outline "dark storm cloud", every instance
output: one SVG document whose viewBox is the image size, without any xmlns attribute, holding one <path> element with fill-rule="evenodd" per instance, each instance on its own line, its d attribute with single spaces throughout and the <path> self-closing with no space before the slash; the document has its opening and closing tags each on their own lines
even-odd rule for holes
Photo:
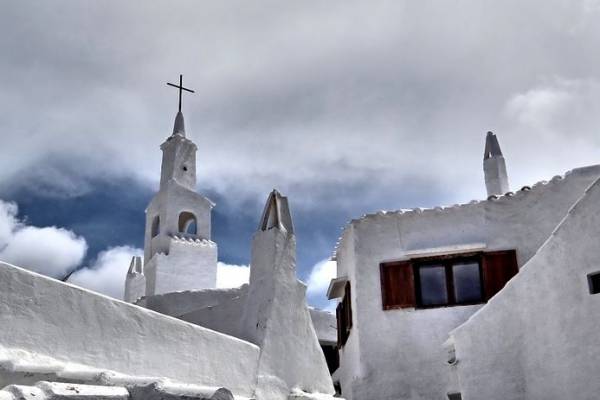
<svg viewBox="0 0 600 400">
<path fill-rule="evenodd" d="M 22 210 L 40 207 L 39 215 L 50 215 L 43 204 L 74 198 L 103 215 L 100 191 L 107 190 L 105 201 L 123 201 L 123 218 L 133 221 L 132 206 L 142 212 L 141 198 L 156 189 L 160 164 L 160 143 L 170 134 L 176 107 L 177 92 L 165 85 L 183 72 L 186 86 L 196 89 L 196 95 L 185 95 L 184 106 L 188 134 L 198 145 L 198 188 L 217 200 L 215 232 L 227 263 L 244 263 L 248 253 L 247 242 L 267 194 L 274 186 L 289 196 L 298 228 L 301 274 L 305 279 L 310 265 L 329 255 L 339 229 L 345 220 L 381 208 L 400 208 L 462 202 L 485 196 L 481 164 L 485 131 L 496 130 L 507 160 L 510 183 L 516 188 L 600 159 L 600 52 L 599 0 L 461 1 L 315 2 L 242 1 L 82 2 L 4 2 L 0 16 L 0 197 L 32 202 Z M 91 248 L 123 244 L 139 245 L 93 218 L 80 229 L 91 233 Z M 144 193 L 140 198 L 118 197 L 122 182 L 131 182 L 132 193 Z M 140 228 L 130 222 L 122 226 L 124 233 Z M 64 214 L 65 224 L 78 230 Z M 120 218 L 106 216 L 111 224 Z"/>
<path fill-rule="evenodd" d="M 200 184 L 222 193 L 233 190 L 238 198 L 261 197 L 271 186 L 342 181 L 352 185 L 366 168 L 380 170 L 383 178 L 369 185 L 383 192 L 404 178 L 418 176 L 439 181 L 457 201 L 482 196 L 480 162 L 484 131 L 497 128 L 515 182 L 526 183 L 584 162 L 595 162 L 598 143 L 591 133 L 597 125 L 600 91 L 598 87 L 598 1 L 495 2 L 332 2 L 280 3 L 116 2 L 88 3 L 55 1 L 42 3 L 7 2 L 0 17 L 2 61 L 0 71 L 2 116 L 0 122 L 5 149 L 1 165 L 3 182 L 30 175 L 31 166 L 46 159 L 49 154 L 77 164 L 78 175 L 126 177 L 156 183 L 160 155 L 156 147 L 170 131 L 177 95 L 163 84 L 181 72 L 198 94 L 185 97 L 184 108 L 191 137 L 199 143 Z M 538 142 L 545 147 L 533 172 L 525 169 Z M 557 155 L 568 135 L 581 138 L 569 153 Z M 310 202 L 314 194 L 303 193 L 297 200 Z M 330 168 L 341 161 L 347 169 Z M 65 189 L 80 184 L 67 182 Z M 579 113 L 563 112 L 575 108 Z"/>
</svg>

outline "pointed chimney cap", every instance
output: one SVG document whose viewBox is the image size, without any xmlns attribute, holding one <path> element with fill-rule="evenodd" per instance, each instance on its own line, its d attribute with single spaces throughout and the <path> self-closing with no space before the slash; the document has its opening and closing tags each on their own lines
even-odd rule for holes
<svg viewBox="0 0 600 400">
<path fill-rule="evenodd" d="M 178 111 L 175 120 L 173 132 L 173 136 L 177 134 L 182 136 L 185 137 L 185 126 L 184 119 L 183 115 L 181 111 Z"/>
<path fill-rule="evenodd" d="M 262 215 L 261 222 L 259 226 L 259 230 L 266 231 L 273 228 L 277 228 L 288 233 L 293 234 L 294 232 L 293 224 L 289 208 L 287 197 L 283 196 L 275 189 L 270 194 L 268 198 Z"/>
<path fill-rule="evenodd" d="M 128 275 L 132 275 L 141 274 L 143 275 L 143 268 L 142 261 L 140 256 L 133 256 L 128 271 Z"/>
<path fill-rule="evenodd" d="M 484 154 L 484 160 L 497 156 L 503 156 L 499 143 L 496 136 L 492 131 L 487 132 Z"/>
</svg>

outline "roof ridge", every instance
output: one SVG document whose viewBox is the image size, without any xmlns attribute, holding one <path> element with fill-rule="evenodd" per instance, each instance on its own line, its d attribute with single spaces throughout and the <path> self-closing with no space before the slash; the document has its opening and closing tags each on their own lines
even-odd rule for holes
<svg viewBox="0 0 600 400">
<path fill-rule="evenodd" d="M 396 215 L 407 215 L 420 214 L 424 212 L 447 212 L 470 206 L 478 205 L 484 203 L 500 201 L 517 196 L 521 197 L 529 192 L 537 192 L 541 187 L 545 187 L 549 184 L 553 184 L 563 181 L 575 172 L 600 166 L 600 164 L 589 166 L 574 168 L 565 172 L 561 175 L 555 175 L 549 181 L 545 180 L 541 180 L 530 186 L 526 185 L 516 192 L 510 191 L 502 195 L 490 195 L 487 199 L 481 200 L 474 199 L 466 203 L 457 203 L 452 205 L 428 207 L 427 208 L 417 207 L 408 209 L 386 210 L 381 210 L 370 213 L 366 213 L 357 218 L 354 218 L 346 222 L 342 229 L 342 233 L 336 241 L 331 259 L 335 260 L 342 239 L 347 227 L 366 220 L 377 217 L 391 214 Z"/>
</svg>

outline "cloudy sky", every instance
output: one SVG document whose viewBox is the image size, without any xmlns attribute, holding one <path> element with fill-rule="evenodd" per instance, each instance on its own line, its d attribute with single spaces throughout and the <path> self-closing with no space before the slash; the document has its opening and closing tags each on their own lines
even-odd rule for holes
<svg viewBox="0 0 600 400">
<path fill-rule="evenodd" d="M 275 187 L 289 197 L 298 235 L 298 275 L 309 284 L 310 303 L 324 308 L 322 290 L 333 268 L 324 261 L 331 253 L 341 227 L 349 219 L 374 210 L 451 204 L 485 197 L 481 164 L 485 131 L 496 131 L 506 158 L 511 186 L 515 189 L 577 167 L 600 162 L 600 0 L 417 1 L 282 1 L 47 2 L 3 1 L 0 22 L 0 258 L 56 277 L 78 268 L 73 281 L 118 297 L 130 255 L 139 253 L 143 239 L 144 208 L 157 188 L 161 154 L 158 146 L 170 134 L 177 106 L 177 92 L 164 84 L 184 74 L 184 83 L 197 91 L 183 99 L 188 136 L 198 144 L 198 190 L 214 200 L 214 238 L 219 244 L 222 286 L 243 281 L 249 259 L 249 242 L 268 192 Z"/>
</svg>

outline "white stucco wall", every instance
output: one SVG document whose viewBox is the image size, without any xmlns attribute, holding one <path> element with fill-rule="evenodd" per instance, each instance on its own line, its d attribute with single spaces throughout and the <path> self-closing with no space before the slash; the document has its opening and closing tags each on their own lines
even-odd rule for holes
<svg viewBox="0 0 600 400">
<path fill-rule="evenodd" d="M 254 391 L 259 352 L 258 347 L 247 342 L 70 285 L 0 262 L 0 351 L 20 351 L 39 356 L 46 356 L 67 363 L 75 363 L 85 366 L 137 376 L 152 376 L 168 378 L 179 382 L 210 386 L 224 386 L 241 396 L 250 397 Z"/>
<path fill-rule="evenodd" d="M 146 280 L 144 275 L 138 273 L 130 274 L 128 273 L 126 277 L 125 287 L 124 294 L 124 301 L 132 303 L 144 295 L 146 290 Z"/>
<path fill-rule="evenodd" d="M 179 317 L 199 309 L 210 308 L 241 296 L 246 296 L 248 285 L 245 284 L 238 288 L 228 288 L 208 289 L 174 292 L 151 296 L 146 296 L 136 304 L 170 316 Z"/>
<path fill-rule="evenodd" d="M 452 333 L 458 362 L 456 368 L 463 399 L 513 400 L 546 399 L 596 399 L 600 390 L 598 375 L 600 367 L 600 295 L 589 294 L 587 274 L 600 271 L 600 248 L 597 243 L 600 238 L 600 183 L 596 181 L 573 208 L 548 240 L 501 292 L 476 314 Z"/>
<path fill-rule="evenodd" d="M 333 380 L 340 383 L 343 397 L 349 400 L 353 400 L 353 388 L 356 384 L 360 385 L 362 381 L 358 378 L 362 375 L 362 366 L 360 360 L 360 350 L 358 336 L 357 332 L 359 331 L 361 322 L 357 320 L 354 309 L 353 310 L 353 328 L 346 343 L 339 351 L 340 365 L 333 375 Z M 337 277 L 347 277 L 351 284 L 356 281 L 355 258 L 355 252 L 354 227 L 350 224 L 344 231 L 337 250 Z M 356 292 L 352 290 L 351 304 L 356 304 Z"/>
<path fill-rule="evenodd" d="M 342 383 L 342 393 L 346 398 L 421 399 L 444 398 L 450 385 L 450 371 L 444 364 L 446 352 L 442 345 L 446 340 L 448 333 L 468 319 L 480 306 L 465 306 L 422 310 L 406 309 L 384 311 L 382 307 L 379 266 L 380 262 L 407 259 L 406 255 L 416 250 L 455 245 L 484 243 L 488 250 L 516 249 L 519 266 L 529 260 L 584 191 L 600 174 L 600 166 L 576 169 L 564 177 L 553 178 L 549 183 L 535 185 L 530 191 L 520 191 L 511 196 L 449 208 L 373 214 L 354 221 L 346 228 L 337 252 L 338 276 L 347 276 L 352 286 L 353 327 L 347 344 L 340 352 L 340 368 L 334 376 Z"/>
<path fill-rule="evenodd" d="M 505 160 L 503 156 L 494 156 L 490 158 L 484 159 L 483 164 L 485 183 L 488 196 L 493 195 L 502 195 L 510 191 L 509 186 Z"/>
<path fill-rule="evenodd" d="M 323 345 L 333 345 L 337 343 L 337 323 L 335 314 L 328 311 L 313 308 L 309 306 L 309 310 L 313 326 L 317 335 L 319 342 Z"/>
<path fill-rule="evenodd" d="M 145 276 L 143 273 L 143 262 L 142 258 L 138 256 L 133 256 L 126 276 L 123 301 L 132 303 L 141 297 L 145 295 L 146 289 L 146 281 Z"/>
<path fill-rule="evenodd" d="M 169 181 L 174 180 L 184 187 L 194 191 L 196 184 L 196 156 L 197 146 L 190 140 L 185 138 L 184 134 L 174 134 L 169 136 L 165 142 L 160 146 L 163 153 L 161 168 L 161 178 L 160 182 L 161 188 L 167 185 Z M 180 113 L 182 122 L 184 116 Z"/>
<path fill-rule="evenodd" d="M 216 283 L 217 263 L 217 245 L 211 241 L 175 236 L 170 239 L 169 254 L 156 253 L 144 267 L 144 272 L 146 279 L 146 296 L 174 292 L 215 287 Z"/>
<path fill-rule="evenodd" d="M 296 236 L 284 229 L 272 228 L 264 231 L 259 230 L 253 237 L 250 281 L 244 315 L 242 321 L 243 337 L 261 347 L 261 353 L 258 370 L 257 397 L 273 399 L 286 399 L 293 388 L 312 393 L 334 394 L 334 389 L 324 355 L 320 347 L 311 319 L 306 301 L 306 286 L 296 278 Z"/>
<path fill-rule="evenodd" d="M 214 204 L 204 196 L 193 191 L 183 187 L 174 181 L 169 181 L 167 185 L 160 190 L 154 197 L 149 204 L 146 210 L 145 242 L 144 245 L 145 250 L 144 257 L 146 263 L 156 252 L 169 253 L 169 238 L 180 233 L 179 228 L 179 217 L 182 212 L 190 212 L 196 217 L 197 225 L 197 238 L 211 240 L 211 211 Z M 160 228 L 158 236 L 152 237 L 151 229 L 153 220 L 158 215 L 160 219 Z"/>
</svg>

